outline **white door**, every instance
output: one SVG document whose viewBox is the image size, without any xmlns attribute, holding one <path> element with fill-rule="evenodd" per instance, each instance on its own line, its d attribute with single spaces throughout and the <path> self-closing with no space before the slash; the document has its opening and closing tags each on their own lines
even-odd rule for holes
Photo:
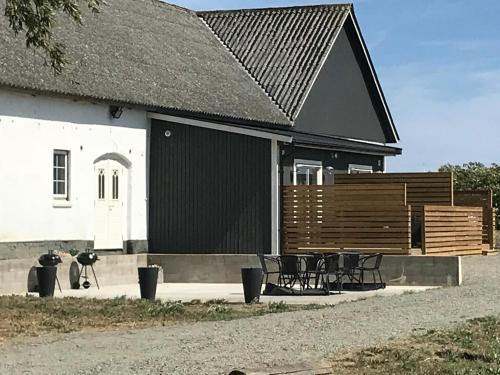
<svg viewBox="0 0 500 375">
<path fill-rule="evenodd" d="M 125 191 L 127 174 L 126 168 L 115 160 L 104 160 L 95 164 L 95 183 L 96 189 L 95 212 L 96 216 L 95 223 L 95 231 L 94 248 L 100 250 L 119 249 L 123 249 L 123 241 L 125 209 L 124 202 L 126 196 Z"/>
</svg>

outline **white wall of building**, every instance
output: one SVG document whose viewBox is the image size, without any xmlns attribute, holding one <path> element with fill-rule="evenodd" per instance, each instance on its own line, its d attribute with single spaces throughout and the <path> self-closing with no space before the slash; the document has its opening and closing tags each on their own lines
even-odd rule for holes
<svg viewBox="0 0 500 375">
<path fill-rule="evenodd" d="M 104 154 L 115 153 L 122 155 L 131 163 L 129 173 L 126 224 L 124 240 L 147 240 L 147 178 L 149 122 L 144 111 L 125 108 L 121 119 L 111 119 L 108 105 L 42 96 L 37 96 L 0 89 L 0 242 L 94 240 L 94 203 L 96 196 L 96 183 L 94 173 L 94 161 Z M 52 188 L 53 166 L 53 151 L 57 149 L 70 151 L 70 201 L 62 207 L 54 200 Z"/>
</svg>

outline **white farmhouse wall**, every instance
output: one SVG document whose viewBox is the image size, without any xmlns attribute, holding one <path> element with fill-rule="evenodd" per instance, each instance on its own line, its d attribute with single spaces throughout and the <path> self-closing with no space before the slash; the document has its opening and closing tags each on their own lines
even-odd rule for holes
<svg viewBox="0 0 500 375">
<path fill-rule="evenodd" d="M 147 240 L 147 168 L 149 124 L 144 110 L 125 109 L 120 119 L 111 119 L 108 105 L 42 96 L 36 96 L 0 89 L 0 242 L 51 241 L 81 240 L 94 241 L 94 205 L 96 190 L 96 183 L 94 175 L 94 161 L 105 153 L 117 153 L 123 155 L 130 163 L 128 189 L 128 213 L 124 219 L 127 225 L 123 240 Z M 69 150 L 71 154 L 70 179 L 70 200 L 66 207 L 58 207 L 52 196 L 52 159 L 54 149 Z"/>
</svg>

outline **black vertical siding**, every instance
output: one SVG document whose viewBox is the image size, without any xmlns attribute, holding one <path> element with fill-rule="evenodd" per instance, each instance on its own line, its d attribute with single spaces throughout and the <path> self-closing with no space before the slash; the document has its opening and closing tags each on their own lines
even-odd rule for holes
<svg viewBox="0 0 500 375">
<path fill-rule="evenodd" d="M 149 234 L 149 248 L 151 252 L 186 254 L 253 254 L 259 252 L 269 253 L 271 249 L 271 141 L 235 134 L 155 120 L 152 122 L 150 160 Z M 172 135 L 168 138 L 164 135 L 168 129 Z"/>
</svg>

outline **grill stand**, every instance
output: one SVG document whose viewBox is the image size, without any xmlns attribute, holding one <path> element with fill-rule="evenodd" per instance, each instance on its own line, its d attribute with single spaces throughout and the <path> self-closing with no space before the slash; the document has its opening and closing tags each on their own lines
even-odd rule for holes
<svg viewBox="0 0 500 375">
<path fill-rule="evenodd" d="M 90 265 L 82 265 L 82 268 L 81 268 L 78 280 L 79 280 L 82 278 L 82 274 L 84 270 L 85 272 L 83 277 L 85 280 L 85 281 L 82 285 L 85 285 L 85 282 L 89 282 L 88 281 L 88 278 L 87 267 L 91 267 L 92 272 L 96 283 L 97 288 L 100 289 L 99 285 L 95 272 L 93 265 L 92 264 Z"/>
</svg>

